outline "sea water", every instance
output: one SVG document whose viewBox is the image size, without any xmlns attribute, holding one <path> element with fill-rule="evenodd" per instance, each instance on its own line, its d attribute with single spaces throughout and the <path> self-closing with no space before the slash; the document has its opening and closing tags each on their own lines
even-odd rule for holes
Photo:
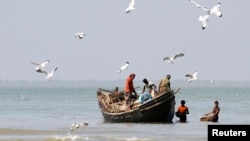
<svg viewBox="0 0 250 141">
<path fill-rule="evenodd" d="M 87 140 L 92 141 L 207 141 L 207 130 L 209 124 L 250 124 L 250 105 L 250 82 L 217 82 L 211 83 L 205 82 L 201 85 L 197 82 L 190 84 L 186 81 L 181 83 L 177 82 L 171 82 L 172 89 L 182 88 L 176 95 L 176 102 L 175 109 L 179 106 L 182 99 L 186 101 L 190 113 L 187 117 L 187 123 L 182 123 L 178 122 L 178 118 L 174 117 L 172 124 L 156 123 L 105 123 L 98 106 L 96 95 L 98 88 L 114 89 L 117 85 L 121 91 L 124 84 L 115 82 L 111 83 L 101 82 L 48 82 L 6 82 L 2 81 L 0 88 L 0 141 L 73 141 L 71 140 L 83 141 Z M 215 123 L 209 122 L 201 122 L 200 119 L 205 113 L 211 112 L 215 100 L 218 100 L 221 111 L 219 115 L 219 122 Z M 79 123 L 82 122 L 87 122 L 89 125 L 70 132 L 69 129 L 73 122 Z M 136 85 L 143 85 L 139 81 Z M 136 90 L 139 92 L 142 87 Z"/>
</svg>

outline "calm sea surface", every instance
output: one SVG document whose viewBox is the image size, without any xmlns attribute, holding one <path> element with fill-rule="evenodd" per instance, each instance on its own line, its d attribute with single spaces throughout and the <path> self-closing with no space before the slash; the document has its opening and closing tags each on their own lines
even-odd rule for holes
<svg viewBox="0 0 250 141">
<path fill-rule="evenodd" d="M 129 123 L 104 123 L 103 118 L 100 112 L 96 98 L 96 93 L 99 87 L 111 89 L 117 86 L 122 90 L 122 84 L 114 82 L 114 84 L 107 85 L 105 81 L 97 84 L 93 82 L 89 83 L 79 81 L 74 83 L 68 82 L 52 82 L 48 83 L 42 82 L 0 82 L 0 141 L 70 141 L 72 140 L 83 141 L 87 140 L 92 141 L 207 141 L 207 124 L 250 124 L 250 101 L 250 83 L 224 82 L 213 82 L 215 83 L 203 82 L 202 86 L 196 82 L 191 84 L 175 82 L 172 83 L 172 89 L 182 88 L 176 95 L 176 109 L 182 99 L 186 100 L 186 104 L 189 108 L 190 113 L 187 117 L 188 123 L 179 123 L 175 116 L 173 120 L 173 124 L 151 124 Z M 214 100 L 218 100 L 221 110 L 218 123 L 202 122 L 199 119 L 206 113 L 212 111 Z M 73 122 L 88 122 L 88 126 L 76 130 L 71 133 L 68 132 L 70 127 Z M 24 96 L 26 100 L 19 97 Z M 139 87 L 138 91 L 142 90 Z M 139 83 L 137 85 L 143 85 Z"/>
</svg>

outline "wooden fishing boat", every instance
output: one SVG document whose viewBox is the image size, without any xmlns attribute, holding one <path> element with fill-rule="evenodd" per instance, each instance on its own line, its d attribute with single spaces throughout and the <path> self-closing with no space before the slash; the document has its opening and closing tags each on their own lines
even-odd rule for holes
<svg viewBox="0 0 250 141">
<path fill-rule="evenodd" d="M 141 104 L 136 101 L 133 102 L 133 107 L 132 105 L 131 109 L 127 108 L 124 98 L 124 92 L 122 91 L 118 91 L 118 88 L 114 91 L 107 90 L 99 88 L 97 92 L 97 97 L 100 109 L 101 112 L 104 118 L 104 122 L 118 123 L 129 122 L 139 123 L 148 122 L 153 122 L 172 123 L 172 120 L 174 116 L 175 110 L 175 95 L 180 89 L 180 88 L 175 91 L 173 90 L 168 91 L 160 93 L 155 97 L 151 100 Z"/>
</svg>

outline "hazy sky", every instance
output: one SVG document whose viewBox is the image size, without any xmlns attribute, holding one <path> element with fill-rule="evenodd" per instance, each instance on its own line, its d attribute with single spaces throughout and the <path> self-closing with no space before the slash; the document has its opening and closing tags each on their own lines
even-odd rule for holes
<svg viewBox="0 0 250 141">
<path fill-rule="evenodd" d="M 229 80 L 235 81 L 242 80 L 246 80 L 250 81 L 250 45 L 250 23 L 249 0 L 196 0 L 200 3 L 209 8 L 220 2 L 222 3 L 221 10 L 223 14 L 222 18 L 212 16 L 206 29 L 202 31 L 198 16 L 206 14 L 203 10 L 197 8 L 187 0 L 136 0 L 135 5 L 136 10 L 129 14 L 125 14 L 125 10 L 129 4 L 130 0 L 3 0 L 0 6 L 0 41 L 0 61 L 1 65 L 0 74 L 0 80 L 37 80 L 46 81 L 43 74 L 35 73 L 35 66 L 30 63 L 31 61 L 40 62 L 47 60 L 51 61 L 47 67 L 48 71 L 58 66 L 58 70 L 55 73 L 54 80 L 110 80 L 125 79 L 131 72 L 136 73 L 136 80 L 147 78 L 150 80 L 156 80 L 160 79 L 167 74 L 171 74 L 173 79 L 186 79 L 185 74 L 197 71 L 199 79 Z M 176 60 L 173 65 L 163 61 L 164 56 L 172 56 L 180 51 L 186 55 Z M 120 74 L 116 72 L 126 61 L 130 62 L 129 69 Z M 78 39 L 73 35 L 78 32 L 83 32 L 87 34 L 84 39 Z"/>
</svg>

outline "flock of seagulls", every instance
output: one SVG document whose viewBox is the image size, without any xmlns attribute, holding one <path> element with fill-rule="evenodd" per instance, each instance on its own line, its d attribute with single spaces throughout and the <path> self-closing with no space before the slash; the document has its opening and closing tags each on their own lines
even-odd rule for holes
<svg viewBox="0 0 250 141">
<path fill-rule="evenodd" d="M 183 57 L 184 55 L 184 53 L 176 53 L 174 56 L 170 57 L 168 56 L 163 58 L 163 61 L 166 61 L 170 63 L 171 64 L 173 64 L 175 59 L 179 57 Z M 197 80 L 198 80 L 198 76 L 197 78 L 198 72 L 196 71 L 192 74 L 188 74 L 184 75 L 188 78 L 188 82 L 192 83 L 190 82 Z M 128 60 L 126 63 L 119 68 L 117 72 L 120 73 L 125 70 L 128 69 L 129 64 Z"/>
<path fill-rule="evenodd" d="M 171 64 L 173 64 L 175 59 L 179 57 L 183 57 L 184 55 L 184 53 L 176 53 L 174 56 L 170 57 L 168 56 L 163 58 L 163 61 L 166 61 L 170 63 Z M 198 76 L 197 78 L 198 72 L 196 71 L 192 74 L 188 74 L 184 75 L 188 78 L 188 82 L 192 83 L 190 82 L 197 80 L 198 80 Z M 120 73 L 125 70 L 128 69 L 129 64 L 128 60 L 126 63 L 119 68 L 117 72 Z"/>
<path fill-rule="evenodd" d="M 54 76 L 55 71 L 59 68 L 57 67 L 56 67 L 50 71 L 48 71 L 44 69 L 46 66 L 50 61 L 51 60 L 46 60 L 45 62 L 39 63 L 31 61 L 31 63 L 35 65 L 36 66 L 35 68 L 36 72 L 41 73 L 42 73 L 46 74 L 45 79 L 48 79 L 46 80 L 51 81 L 53 76 Z M 76 37 L 80 39 L 81 39 L 85 36 L 87 35 L 85 33 L 79 32 L 80 33 L 76 33 L 75 36 Z"/>
<path fill-rule="evenodd" d="M 222 3 L 218 3 L 209 10 L 210 9 L 208 9 L 204 6 L 193 0 L 188 0 L 192 3 L 195 4 L 196 7 L 199 8 L 203 9 L 206 13 L 205 15 L 199 17 L 199 21 L 200 21 L 202 25 L 202 29 L 204 30 L 207 26 L 208 18 L 212 15 L 219 17 L 222 17 L 222 13 L 219 8 L 220 8 L 221 4 Z M 135 0 L 130 0 L 129 6 L 126 8 L 125 13 L 130 13 L 135 10 Z"/>
<path fill-rule="evenodd" d="M 212 15 L 219 17 L 222 17 L 222 13 L 220 10 L 221 3 L 218 3 L 209 10 L 209 9 L 204 6 L 193 0 L 187 0 L 194 4 L 197 8 L 199 8 L 203 9 L 206 13 L 205 15 L 199 17 L 199 21 L 200 21 L 202 25 L 202 29 L 205 29 L 207 26 L 208 18 Z M 30 62 L 35 65 L 36 65 L 35 69 L 37 73 L 42 73 L 46 74 L 46 76 L 45 78 L 50 81 L 51 79 L 54 75 L 54 73 L 58 68 L 56 67 L 52 70 L 50 72 L 44 69 L 46 66 L 46 65 L 51 61 L 47 60 L 46 61 L 42 63 Z M 179 57 L 183 57 L 185 55 L 182 53 L 178 53 L 171 57 L 168 56 L 163 58 L 163 61 L 166 61 L 170 63 L 171 64 L 173 64 L 175 59 Z M 129 6 L 125 9 L 125 13 L 130 13 L 135 10 L 135 0 L 130 0 Z M 195 74 L 188 74 L 185 76 L 189 77 L 189 82 L 194 81 L 192 80 L 197 80 L 197 72 L 193 73 Z M 126 62 L 124 65 L 119 68 L 117 72 L 120 73 L 125 70 L 128 69 L 129 63 L 130 62 Z M 82 39 L 86 34 L 82 32 L 80 32 L 75 34 L 75 37 Z"/>
<path fill-rule="evenodd" d="M 218 3 L 209 10 L 210 9 L 208 9 L 204 6 L 193 0 L 188 0 L 192 3 L 195 4 L 196 7 L 199 8 L 203 9 L 206 13 L 205 15 L 199 17 L 199 21 L 200 21 L 202 25 L 202 29 L 204 30 L 207 26 L 208 22 L 208 18 L 212 15 L 219 17 L 222 17 L 222 13 L 219 8 L 220 8 L 221 4 L 222 3 Z"/>
<path fill-rule="evenodd" d="M 44 73 L 46 75 L 45 78 L 46 79 L 49 81 L 51 81 L 53 76 L 54 76 L 54 72 L 59 68 L 57 67 L 56 66 L 53 70 L 49 71 L 45 70 L 46 65 L 51 61 L 47 60 L 45 62 L 39 63 L 31 61 L 31 63 L 35 65 L 36 67 L 35 68 L 36 72 L 40 73 Z"/>
</svg>

